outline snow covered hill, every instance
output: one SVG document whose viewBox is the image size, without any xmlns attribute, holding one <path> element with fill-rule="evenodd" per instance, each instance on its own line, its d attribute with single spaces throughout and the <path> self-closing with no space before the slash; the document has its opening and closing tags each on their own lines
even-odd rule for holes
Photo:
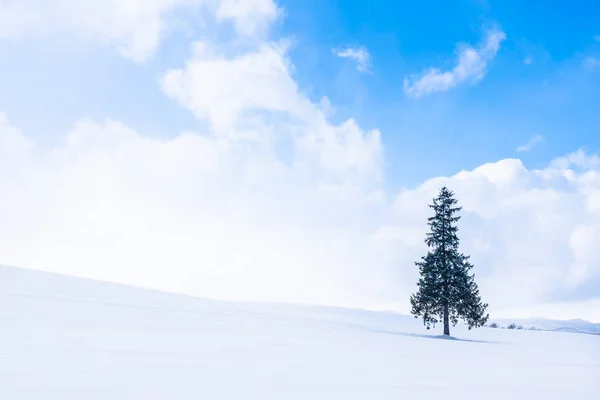
<svg viewBox="0 0 600 400">
<path fill-rule="evenodd" d="M 513 323 L 526 329 L 534 328 L 542 330 L 570 332 L 600 335 L 600 324 L 594 323 L 584 320 L 578 319 L 565 321 L 539 318 L 529 318 L 527 319 L 495 319 L 489 322 L 496 322 L 499 327 L 506 327 L 510 324 Z"/>
<path fill-rule="evenodd" d="M 282 305 L 218 302 L 14 268 L 0 267 L 0 399 L 120 399 L 135 400 L 170 399 L 236 400 L 431 399 L 600 399 L 600 340 L 598 336 L 567 333 L 483 328 L 472 331 L 457 327 L 453 330 L 454 340 L 440 339 L 437 332 L 427 332 L 418 320 L 394 314 L 311 306 Z"/>
</svg>

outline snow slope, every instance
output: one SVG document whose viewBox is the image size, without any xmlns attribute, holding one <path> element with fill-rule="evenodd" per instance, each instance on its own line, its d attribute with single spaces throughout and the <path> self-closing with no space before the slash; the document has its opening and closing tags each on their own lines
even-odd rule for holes
<svg viewBox="0 0 600 400">
<path fill-rule="evenodd" d="M 439 339 L 437 332 L 428 332 L 413 318 L 393 314 L 312 306 L 276 305 L 218 302 L 13 268 L 0 267 L 0 399 L 125 399 L 129 400 L 174 399 L 346 400 L 409 399 L 600 399 L 600 340 L 598 336 L 556 332 L 506 330 L 483 328 L 472 331 L 456 328 L 453 332 L 460 340 Z"/>
</svg>

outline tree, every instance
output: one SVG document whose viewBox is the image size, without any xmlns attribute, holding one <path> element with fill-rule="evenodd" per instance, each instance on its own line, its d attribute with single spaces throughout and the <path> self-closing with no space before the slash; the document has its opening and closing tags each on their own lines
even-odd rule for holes
<svg viewBox="0 0 600 400">
<path fill-rule="evenodd" d="M 427 330 L 442 319 L 444 326 L 444 335 L 450 335 L 450 321 L 455 327 L 459 319 L 463 319 L 467 324 L 469 330 L 475 327 L 481 327 L 487 322 L 489 315 L 484 313 L 489 304 L 482 303 L 474 276 L 470 271 L 474 266 L 469 262 L 469 257 L 459 252 L 458 228 L 456 224 L 460 217 L 455 214 L 463 208 L 456 206 L 457 201 L 454 197 L 454 193 L 444 186 L 440 191 L 438 197 L 433 199 L 433 204 L 428 206 L 434 210 L 434 216 L 427 219 L 430 230 L 426 235 L 425 242 L 429 249 L 426 255 L 422 257 L 421 261 L 414 263 L 419 267 L 420 277 L 417 285 L 419 290 L 410 296 L 410 300 L 412 308 L 411 313 L 417 318 L 422 317 Z"/>
</svg>

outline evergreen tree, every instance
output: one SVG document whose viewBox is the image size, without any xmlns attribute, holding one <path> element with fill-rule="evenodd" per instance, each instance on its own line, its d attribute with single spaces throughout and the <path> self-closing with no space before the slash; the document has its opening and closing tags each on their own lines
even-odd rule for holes
<svg viewBox="0 0 600 400">
<path fill-rule="evenodd" d="M 428 252 L 420 261 L 415 263 L 419 268 L 420 275 L 417 293 L 411 295 L 410 300 L 412 308 L 411 313 L 417 318 L 422 316 L 425 327 L 429 328 L 442 320 L 444 324 L 444 335 L 450 335 L 450 321 L 455 327 L 459 319 L 465 320 L 469 329 L 482 326 L 488 321 L 488 314 L 484 314 L 488 305 L 481 302 L 478 287 L 470 270 L 474 267 L 469 261 L 469 257 L 459 252 L 459 239 L 457 235 L 458 230 L 456 223 L 461 218 L 455 214 L 463 208 L 456 206 L 457 201 L 454 197 L 454 193 L 444 186 L 430 206 L 436 214 L 427 220 L 431 231 L 426 234 L 425 242 L 429 248 Z"/>
</svg>

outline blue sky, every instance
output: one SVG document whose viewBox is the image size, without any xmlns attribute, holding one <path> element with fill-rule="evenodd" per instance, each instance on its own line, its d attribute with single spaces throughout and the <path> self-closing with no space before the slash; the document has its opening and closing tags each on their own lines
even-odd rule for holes
<svg viewBox="0 0 600 400">
<path fill-rule="evenodd" d="M 597 87 L 600 83 L 600 72 L 584 66 L 586 57 L 600 58 L 598 5 L 591 1 L 553 4 L 546 8 L 535 2 L 501 1 L 456 1 L 444 3 L 379 1 L 282 1 L 286 16 L 273 28 L 294 41 L 290 56 L 295 67 L 294 75 L 303 90 L 316 99 L 326 95 L 338 111 L 334 118 L 340 121 L 351 116 L 368 128 L 377 128 L 382 131 L 386 150 L 386 174 L 390 188 L 410 187 L 429 177 L 454 173 L 491 161 L 518 156 L 529 166 L 538 169 L 554 158 L 579 148 L 597 153 L 600 142 L 598 132 L 600 109 Z M 123 59 L 110 48 L 81 45 L 66 37 L 51 46 L 39 41 L 9 42 L 0 48 L 0 67 L 6 72 L 0 79 L 0 108 L 8 112 L 16 123 L 29 131 L 46 130 L 47 140 L 68 128 L 74 119 L 83 115 L 96 118 L 112 117 L 126 120 L 132 126 L 157 135 L 167 135 L 175 129 L 195 128 L 198 123 L 163 96 L 156 82 L 164 70 L 180 63 L 186 55 L 189 32 L 173 32 L 166 38 L 155 57 L 141 67 Z M 457 43 L 478 44 L 486 27 L 496 26 L 506 33 L 507 38 L 488 67 L 485 78 L 475 85 L 466 84 L 451 90 L 415 100 L 404 93 L 402 83 L 405 76 L 433 67 L 444 69 L 453 67 Z M 372 74 L 358 72 L 353 63 L 333 56 L 331 49 L 343 45 L 366 47 L 372 58 Z M 545 139 L 527 154 L 516 154 L 515 149 L 538 134 Z M 38 118 L 30 119 L 32 106 Z M 26 101 L 28 106 L 27 112 L 20 107 Z"/>
<path fill-rule="evenodd" d="M 130 0 L 108 5 L 100 0 L 66 0 L 45 4 L 26 0 L 0 3 L 0 155 L 4 160 L 0 181 L 8 194 L 0 205 L 5 228 L 0 237 L 0 263 L 29 267 L 215 298 L 305 302 L 406 311 L 406 297 L 413 288 L 416 272 L 412 264 L 422 254 L 427 204 L 443 182 L 455 189 L 465 206 L 464 247 L 481 267 L 482 288 L 499 313 L 533 313 L 540 304 L 547 313 L 555 302 L 572 302 L 575 315 L 600 320 L 597 310 L 600 267 L 593 250 L 600 244 L 600 95 L 600 6 L 592 1 L 561 3 L 502 1 L 409 2 L 381 1 L 166 0 L 147 2 Z M 502 289 L 517 276 L 520 283 L 508 297 Z M 140 268 L 138 258 L 142 249 L 152 274 Z M 165 268 L 176 253 L 177 267 Z"/>
<path fill-rule="evenodd" d="M 298 37 L 299 45 L 295 52 L 299 79 L 320 88 L 319 94 L 327 94 L 345 116 L 353 115 L 366 125 L 381 128 L 388 153 L 388 175 L 393 185 L 412 185 L 425 178 L 472 168 L 485 162 L 516 156 L 515 149 L 536 135 L 542 135 L 546 140 L 533 151 L 522 156 L 527 165 L 539 168 L 555 157 L 582 147 L 596 153 L 599 144 L 600 100 L 597 89 L 600 83 L 599 71 L 586 71 L 583 64 L 585 57 L 599 57 L 600 43 L 594 37 L 598 35 L 600 21 L 597 2 L 556 3 L 546 7 L 539 2 L 498 1 L 409 2 L 383 1 L 319 1 L 293 2 L 284 3 L 290 14 L 283 27 Z M 469 85 L 416 101 L 405 96 L 402 89 L 402 77 L 429 67 L 450 67 L 455 59 L 454 52 L 458 42 L 477 44 L 484 28 L 494 23 L 508 35 L 484 78 L 478 85 Z M 353 66 L 329 57 L 330 49 L 341 43 L 358 44 L 368 47 L 373 59 L 373 75 L 365 75 L 354 70 Z M 403 171 L 416 163 L 420 165 L 409 174 Z"/>
</svg>

